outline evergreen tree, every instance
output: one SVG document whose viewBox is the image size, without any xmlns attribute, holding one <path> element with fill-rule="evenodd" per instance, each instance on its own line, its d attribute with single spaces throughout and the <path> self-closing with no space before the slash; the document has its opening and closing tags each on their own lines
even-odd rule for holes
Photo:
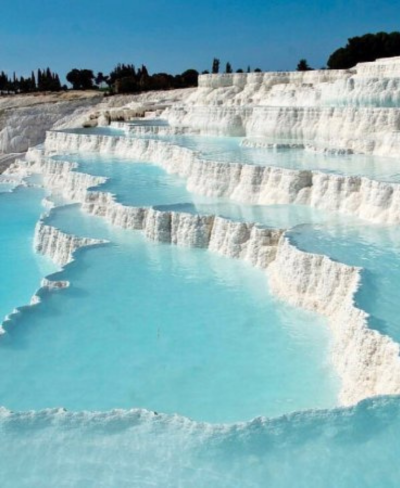
<svg viewBox="0 0 400 488">
<path fill-rule="evenodd" d="M 150 88 L 151 90 L 151 81 L 146 66 L 142 65 L 142 66 L 138 73 L 139 81 L 139 86 L 141 90 L 142 91 L 146 91 L 145 90 Z"/>
<path fill-rule="evenodd" d="M 38 70 L 37 83 L 34 71 L 30 76 L 25 78 L 24 76 L 18 77 L 14 71 L 12 78 L 10 78 L 3 72 L 0 73 L 0 92 L 29 93 L 39 90 L 58 91 L 61 87 L 59 77 L 56 73 L 52 73 L 48 67 L 45 71 Z"/>
<path fill-rule="evenodd" d="M 32 91 L 36 91 L 37 87 L 35 75 L 34 71 L 32 71 L 31 74 L 31 81 Z"/>
<path fill-rule="evenodd" d="M 232 67 L 230 63 L 228 61 L 226 65 L 225 73 L 229 74 L 232 73 Z"/>
<path fill-rule="evenodd" d="M 219 59 L 215 58 L 214 58 L 212 66 L 212 72 L 213 74 L 217 74 L 219 73 L 220 61 Z"/>
<path fill-rule="evenodd" d="M 61 90 L 61 85 L 60 80 L 58 74 L 52 72 L 49 67 L 44 70 L 38 70 L 37 83 L 37 87 L 38 91 L 57 91 Z"/>
<path fill-rule="evenodd" d="M 297 65 L 297 71 L 309 71 L 313 69 L 308 65 L 308 63 L 306 59 L 305 59 L 301 59 Z"/>
<path fill-rule="evenodd" d="M 13 78 L 12 82 L 11 91 L 16 92 L 14 93 L 18 92 L 19 88 L 19 81 L 17 79 L 15 71 L 13 74 Z"/>
<path fill-rule="evenodd" d="M 6 92 L 8 89 L 8 81 L 9 83 L 8 77 L 4 71 L 3 70 L 0 74 L 0 93 L 2 92 Z"/>
<path fill-rule="evenodd" d="M 131 65 L 119 64 L 110 72 L 109 77 L 109 86 L 113 86 L 117 80 L 121 80 L 123 78 L 131 77 L 135 79 L 137 79 L 137 74 L 134 65 Z"/>
<path fill-rule="evenodd" d="M 53 77 L 52 90 L 56 91 L 60 91 L 62 89 L 60 79 L 58 74 L 54 74 Z"/>
</svg>

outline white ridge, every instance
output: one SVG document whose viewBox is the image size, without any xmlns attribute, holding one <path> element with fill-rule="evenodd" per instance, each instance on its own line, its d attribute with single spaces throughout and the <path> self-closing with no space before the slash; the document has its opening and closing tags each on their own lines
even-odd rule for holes
<svg viewBox="0 0 400 488">
<path fill-rule="evenodd" d="M 320 313 L 328 318 L 333 337 L 332 360 L 342 380 L 340 399 L 341 405 L 351 405 L 370 396 L 400 393 L 400 370 L 399 345 L 388 337 L 368 328 L 368 315 L 354 306 L 354 297 L 360 283 L 360 269 L 333 261 L 327 257 L 303 252 L 291 245 L 283 230 L 264 229 L 252 224 L 230 221 L 221 217 L 196 215 L 158 210 L 154 208 L 137 208 L 124 206 L 116 202 L 111 194 L 88 190 L 88 181 L 83 178 L 70 179 L 65 173 L 74 169 L 73 165 L 49 161 L 36 157 L 34 163 L 30 162 L 30 170 L 41 171 L 51 190 L 61 192 L 72 201 L 81 203 L 84 210 L 104 217 L 113 224 L 132 229 L 141 229 L 149 239 L 185 246 L 208 247 L 210 251 L 241 259 L 266 270 L 274 293 L 290 303 Z M 37 225 L 36 241 L 39 249 L 60 264 L 70 262 L 74 251 L 80 246 L 97 244 L 104 242 L 90 239 L 82 239 L 66 235 L 42 222 Z M 61 184 L 64 178 L 68 181 L 73 181 L 75 186 Z M 46 177 L 47 171 L 52 177 Z"/>
</svg>

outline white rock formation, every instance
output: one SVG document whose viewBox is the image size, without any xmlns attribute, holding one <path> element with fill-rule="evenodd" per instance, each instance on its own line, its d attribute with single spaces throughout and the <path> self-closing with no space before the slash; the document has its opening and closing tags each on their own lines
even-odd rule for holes
<svg viewBox="0 0 400 488">
<path fill-rule="evenodd" d="M 259 105 L 252 107 L 240 106 L 216 106 L 188 105 L 181 108 L 177 107 L 169 110 L 165 115 L 173 126 L 189 127 L 194 131 L 204 134 L 210 134 L 249 137 L 259 137 L 271 139 L 286 139 L 294 141 L 298 144 L 312 143 L 323 148 L 334 149 L 350 149 L 355 153 L 394 157 L 400 155 L 400 110 L 386 108 L 364 107 L 333 107 L 263 106 Z"/>
<path fill-rule="evenodd" d="M 181 135 L 192 134 L 191 135 L 195 133 L 194 129 L 185 127 L 174 127 L 159 125 L 132 125 L 124 123 L 118 123 L 112 122 L 111 126 L 117 129 L 124 130 L 128 135 L 136 137 L 157 136 L 177 136 Z"/>
<path fill-rule="evenodd" d="M 125 127 L 132 136 L 174 135 L 189 132 L 247 136 L 244 145 L 272 148 L 276 150 L 292 148 L 340 154 L 360 153 L 400 157 L 400 97 L 400 58 L 359 65 L 347 71 L 318 71 L 302 73 L 258 73 L 200 77 L 199 90 L 192 90 L 174 100 L 174 104 L 155 98 L 147 105 L 136 101 L 123 107 L 103 106 L 88 119 L 94 124 L 107 125 L 117 119 L 124 120 L 135 112 L 153 110 L 149 116 L 162 110 L 170 125 L 154 127 Z M 332 358 L 342 381 L 340 400 L 346 406 L 369 396 L 400 393 L 400 372 L 399 345 L 387 337 L 368 328 L 368 315 L 354 305 L 354 297 L 360 284 L 360 269 L 335 262 L 326 257 L 300 251 L 291 244 L 282 230 L 260 228 L 251 223 L 235 222 L 220 217 L 165 211 L 154 208 L 132 208 L 117 203 L 112 194 L 91 190 L 106 180 L 77 172 L 75 164 L 49 161 L 39 152 L 29 152 L 26 163 L 17 160 L 5 175 L 40 173 L 46 188 L 82 205 L 85 211 L 102 217 L 122 228 L 142 230 L 148 238 L 166 243 L 207 248 L 213 252 L 240 259 L 266 270 L 274 293 L 288 302 L 327 316 L 332 333 Z M 53 132 L 47 134 L 45 146 L 47 152 L 90 152 L 109 153 L 158 164 L 167 171 L 186 178 L 189 191 L 208 196 L 229 198 L 245 204 L 302 204 L 356 216 L 374 222 L 400 224 L 400 185 L 374 181 L 361 177 L 347 177 L 307 170 L 301 171 L 250 165 L 231 164 L 202 160 L 198 153 L 157 140 Z M 104 242 L 68 236 L 41 221 L 37 226 L 36 248 L 62 265 L 70 261 L 75 250 L 82 246 L 100 244 Z"/>
<path fill-rule="evenodd" d="M 305 145 L 301 143 L 293 143 L 285 142 L 281 143 L 277 142 L 269 142 L 264 139 L 260 138 L 248 138 L 241 141 L 240 146 L 242 147 L 253 148 L 273 150 L 278 152 L 279 151 L 285 151 L 289 149 L 305 149 Z"/>
<path fill-rule="evenodd" d="M 35 250 L 39 253 L 49 257 L 51 259 L 57 264 L 62 267 L 73 261 L 73 255 L 78 249 L 83 247 L 100 245 L 108 243 L 107 241 L 87 238 L 81 238 L 63 233 L 54 227 L 47 225 L 42 220 L 38 222 L 35 231 L 35 237 L 34 244 Z"/>
<path fill-rule="evenodd" d="M 294 139 L 298 144 L 307 143 L 332 150 L 350 150 L 360 153 L 390 156 L 400 156 L 400 58 L 392 58 L 374 63 L 364 63 L 351 70 L 319 70 L 308 72 L 295 72 L 207 75 L 200 76 L 199 89 L 188 97 L 184 103 L 173 105 L 162 114 L 173 127 L 188 127 L 195 131 L 207 134 L 288 139 Z"/>
<path fill-rule="evenodd" d="M 122 95 L 105 98 L 97 92 L 73 92 L 46 94 L 20 95 L 0 98 L 0 159 L 10 153 L 21 153 L 44 141 L 46 131 L 52 128 L 66 128 L 88 126 L 107 125 L 113 120 L 127 120 L 134 116 L 141 116 L 150 110 L 156 111 L 168 107 L 174 103 L 180 102 L 194 90 L 175 90 L 167 92 L 153 92 L 137 95 Z"/>
<path fill-rule="evenodd" d="M 244 260 L 267 271 L 272 291 L 278 296 L 292 304 L 317 312 L 327 317 L 332 333 L 332 359 L 342 381 L 340 400 L 342 405 L 351 405 L 369 396 L 400 393 L 400 371 L 399 346 L 389 338 L 368 328 L 368 315 L 354 306 L 354 297 L 360 284 L 360 269 L 335 262 L 326 257 L 302 252 L 289 243 L 282 230 L 260 228 L 253 224 L 232 221 L 220 217 L 195 215 L 158 210 L 153 208 L 140 208 L 126 207 L 116 202 L 111 194 L 88 190 L 88 185 L 84 178 L 75 179 L 73 187 L 60 185 L 67 172 L 74 169 L 73 164 L 44 161 L 41 165 L 36 156 L 36 170 L 43 171 L 43 177 L 52 191 L 60 191 L 72 200 L 82 202 L 84 210 L 103 217 L 115 225 L 125 228 L 142 230 L 148 238 L 162 242 L 186 246 L 207 248 L 213 252 Z M 104 242 L 91 239 L 82 239 L 64 234 L 40 221 L 37 228 L 36 237 L 36 248 L 62 266 L 71 261 L 74 251 L 82 246 L 100 244 Z M 54 176 L 56 172 L 54 166 L 59 167 L 59 181 Z M 45 175 L 50 172 L 50 178 Z"/>
<path fill-rule="evenodd" d="M 190 191 L 204 196 L 229 198 L 239 203 L 265 205 L 278 204 L 301 204 L 354 216 L 376 223 L 400 223 L 400 185 L 396 183 L 387 183 L 356 176 L 345 176 L 307 170 L 296 170 L 274 167 L 215 162 L 201 159 L 199 154 L 188 149 L 157 140 L 77 134 L 58 132 L 48 132 L 45 145 L 47 152 L 90 152 L 109 153 L 138 160 L 152 162 L 161 166 L 168 172 L 176 174 L 187 179 L 187 186 Z"/>
<path fill-rule="evenodd" d="M 352 267 L 333 261 L 325 256 L 306 253 L 290 244 L 288 238 L 283 237 L 278 248 L 276 258 L 268 268 L 271 287 L 273 292 L 290 303 L 325 315 L 328 319 L 333 338 L 332 359 L 342 381 L 340 400 L 343 405 L 350 405 L 370 396 L 400 393 L 400 346 L 391 339 L 369 328 L 367 314 L 354 305 L 354 297 L 360 285 L 360 268 Z"/>
<path fill-rule="evenodd" d="M 102 96 L 92 94 L 63 94 L 14 96 L 0 99 L 0 153 L 16 153 L 25 152 L 28 148 L 43 142 L 46 130 L 58 125 L 62 125 L 69 119 L 81 116 L 101 101 Z"/>
</svg>

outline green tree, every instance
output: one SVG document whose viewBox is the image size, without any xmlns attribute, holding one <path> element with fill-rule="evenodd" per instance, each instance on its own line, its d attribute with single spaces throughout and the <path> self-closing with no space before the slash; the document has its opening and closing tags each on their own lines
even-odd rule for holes
<svg viewBox="0 0 400 488">
<path fill-rule="evenodd" d="M 12 78 L 10 78 L 3 72 L 0 73 L 0 92 L 28 93 L 38 91 L 57 91 L 61 89 L 61 86 L 58 74 L 54 73 L 48 68 L 44 70 L 38 70 L 37 77 L 33 71 L 29 77 L 18 77 L 14 71 Z"/>
<path fill-rule="evenodd" d="M 232 67 L 230 63 L 228 61 L 226 65 L 225 73 L 229 74 L 232 73 Z"/>
<path fill-rule="evenodd" d="M 126 78 L 131 77 L 135 79 L 137 79 L 137 73 L 134 65 L 132 64 L 123 64 L 119 63 L 111 72 L 110 71 L 108 85 L 113 86 L 117 80 L 121 80 L 122 78 Z"/>
<path fill-rule="evenodd" d="M 306 59 L 305 59 L 301 59 L 297 65 L 297 71 L 309 71 L 313 69 L 308 65 L 308 63 Z"/>
<path fill-rule="evenodd" d="M 74 90 L 78 90 L 80 87 L 80 70 L 79 70 L 75 68 L 68 72 L 66 76 L 67 81 L 71 84 Z M 40 84 L 41 74 L 40 69 L 38 73 L 39 84 Z"/>
<path fill-rule="evenodd" d="M 181 74 L 182 81 L 183 83 L 183 87 L 196 87 L 198 84 L 198 78 L 199 74 L 197 70 L 191 69 L 187 70 Z"/>
<path fill-rule="evenodd" d="M 142 65 L 138 72 L 139 84 L 141 91 L 145 91 L 151 88 L 151 80 L 146 66 Z"/>
<path fill-rule="evenodd" d="M 108 76 L 105 76 L 102 72 L 98 72 L 98 73 L 95 78 L 95 82 L 98 87 L 99 85 L 99 88 L 103 88 L 104 84 L 107 83 L 108 79 Z"/>
<path fill-rule="evenodd" d="M 8 77 L 4 71 L 3 70 L 0 74 L 0 93 L 8 90 L 8 86 L 9 82 Z"/>
<path fill-rule="evenodd" d="M 400 55 L 400 32 L 395 32 L 389 33 L 383 32 L 379 32 L 375 34 L 366 34 L 360 37 L 349 38 L 346 46 L 339 48 L 330 55 L 327 64 L 330 69 L 347 69 L 353 67 L 358 63 L 363 62 L 370 62 L 383 57 L 391 57 Z"/>
<path fill-rule="evenodd" d="M 213 74 L 217 74 L 219 73 L 220 61 L 219 59 L 215 58 L 213 59 L 212 68 L 212 72 Z"/>
<path fill-rule="evenodd" d="M 92 89 L 94 85 L 94 81 L 95 77 L 93 71 L 88 69 L 85 69 L 81 70 L 81 88 L 84 90 Z"/>
<path fill-rule="evenodd" d="M 37 88 L 36 79 L 34 71 L 32 71 L 31 74 L 31 83 L 32 91 L 35 91 Z"/>
<path fill-rule="evenodd" d="M 66 78 L 68 82 L 72 84 L 74 90 L 87 90 L 93 88 L 93 82 L 95 78 L 93 71 L 88 69 L 82 69 L 82 70 L 74 68 L 67 74 Z"/>
</svg>

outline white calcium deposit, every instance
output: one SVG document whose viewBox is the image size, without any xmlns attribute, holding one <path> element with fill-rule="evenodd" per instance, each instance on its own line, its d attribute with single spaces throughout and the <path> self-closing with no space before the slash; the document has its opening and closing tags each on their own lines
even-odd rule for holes
<svg viewBox="0 0 400 488">
<path fill-rule="evenodd" d="M 102 97 L 98 95 L 84 95 L 53 94 L 49 95 L 31 95 L 0 98 L 0 153 L 16 153 L 25 152 L 28 148 L 43 142 L 46 130 L 59 125 L 63 125 L 66 121 L 84 114 L 94 106 L 101 101 Z"/>
<path fill-rule="evenodd" d="M 392 107 L 400 107 L 400 57 L 373 63 L 363 63 L 351 70 L 319 70 L 307 72 L 253 73 L 247 74 L 201 75 L 199 81 L 199 88 L 182 103 L 168 108 L 163 115 L 173 127 L 188 127 L 197 132 L 232 136 L 295 139 L 297 143 L 311 143 L 316 146 L 333 150 L 351 150 L 358 153 L 391 156 L 400 156 L 400 110 Z"/>
<path fill-rule="evenodd" d="M 399 345 L 391 339 L 368 327 L 368 315 L 354 305 L 354 297 L 360 285 L 360 278 L 361 269 L 333 261 L 325 256 L 303 252 L 291 245 L 287 237 L 283 237 L 278 248 L 276 258 L 269 267 L 268 271 L 271 287 L 274 293 L 292 304 L 325 315 L 328 319 L 333 339 L 332 350 L 332 359 L 342 381 L 340 400 L 343 405 L 350 405 L 370 396 L 400 393 L 400 372 Z"/>
<path fill-rule="evenodd" d="M 62 267 L 73 261 L 73 256 L 76 251 L 83 247 L 94 246 L 107 243 L 107 241 L 88 238 L 81 238 L 64 233 L 52 226 L 46 225 L 41 219 L 37 225 L 35 231 L 35 237 L 34 244 L 35 250 L 39 253 L 47 256 L 52 259 L 55 263 Z"/>
<path fill-rule="evenodd" d="M 244 260 L 255 266 L 265 269 L 269 277 L 272 291 L 278 296 L 292 304 L 317 312 L 327 317 L 332 334 L 332 360 L 342 380 L 340 399 L 341 404 L 350 405 L 370 396 L 400 393 L 400 371 L 399 346 L 389 338 L 368 328 L 368 315 L 354 306 L 354 296 L 360 284 L 360 269 L 335 262 L 327 257 L 303 252 L 292 246 L 282 230 L 261 228 L 252 223 L 234 222 L 221 217 L 196 215 L 158 210 L 154 208 L 137 208 L 125 206 L 116 202 L 112 194 L 88 189 L 96 182 L 81 177 L 72 179 L 67 174 L 75 169 L 74 164 L 50 161 L 36 150 L 26 163 L 19 161 L 15 165 L 28 165 L 29 171 L 40 171 L 48 188 L 55 193 L 60 192 L 65 198 L 80 203 L 85 211 L 103 217 L 113 224 L 124 228 L 142 230 L 148 238 L 162 242 L 185 246 L 202 247 L 223 255 Z M 36 234 L 36 244 L 38 251 L 49 256 L 60 265 L 64 265 L 70 261 L 75 250 L 82 246 L 99 244 L 103 241 L 69 236 L 40 221 Z M 64 180 L 69 183 L 62 186 Z"/>
<path fill-rule="evenodd" d="M 43 185 L 54 194 L 81 205 L 84 211 L 104 218 L 111 224 L 127 229 L 141 230 L 149 239 L 177 245 L 207 248 L 213 252 L 239 259 L 266 270 L 272 290 L 277 296 L 294 305 L 317 312 L 327 317 L 332 337 L 332 360 L 342 380 L 340 403 L 350 405 L 370 396 L 400 393 L 400 371 L 399 344 L 368 327 L 368 315 L 355 306 L 354 298 L 361 282 L 360 269 L 336 262 L 324 256 L 302 252 L 292 245 L 283 230 L 263 228 L 249 222 L 236 222 L 212 215 L 198 215 L 157 209 L 129 207 L 116 202 L 113 195 L 95 189 L 107 179 L 79 173 L 75 163 L 51 161 L 48 156 L 55 153 L 95 152 L 116 155 L 157 164 L 166 170 L 186 179 L 188 190 L 201 195 L 227 198 L 244 204 L 300 204 L 360 217 L 371 222 L 400 224 L 400 184 L 381 182 L 358 176 L 349 177 L 308 170 L 294 170 L 264 166 L 224 163 L 202 159 L 200 153 L 158 140 L 140 139 L 149 135 L 218 134 L 246 137 L 243 146 L 283 150 L 293 149 L 336 154 L 360 153 L 400 157 L 400 57 L 373 63 L 363 63 L 350 70 L 336 71 L 324 70 L 301 73 L 262 73 L 200 76 L 198 90 L 179 91 L 176 95 L 149 94 L 120 106 L 102 105 L 89 119 L 90 125 L 112 125 L 126 131 L 130 137 L 115 137 L 51 131 L 47 133 L 44 150 L 30 150 L 25 160 L 17 160 L 4 174 L 11 178 L 37 173 L 42 175 Z M 76 250 L 83 246 L 102 244 L 103 241 L 69 236 L 40 220 L 36 232 L 35 248 L 62 266 L 71 261 Z M 169 122 L 168 126 L 139 127 L 119 123 L 140 110 L 159 114 Z M 71 118 L 65 123 L 70 126 L 78 118 Z"/>
<path fill-rule="evenodd" d="M 31 147 L 41 144 L 44 140 L 46 131 L 52 128 L 68 128 L 82 126 L 108 125 L 112 120 L 127 120 L 134 116 L 141 115 L 149 111 L 156 111 L 170 106 L 174 103 L 181 102 L 192 90 L 176 90 L 168 92 L 152 92 L 136 95 L 122 95 L 104 98 L 97 92 L 74 92 L 27 95 L 20 95 L 9 97 L 0 97 L 0 163 L 3 155 L 25 152 Z"/>
<path fill-rule="evenodd" d="M 373 180 L 359 176 L 344 176 L 308 170 L 296 170 L 274 167 L 216 162 L 202 159 L 198 153 L 163 141 L 143 139 L 67 133 L 52 131 L 47 134 L 45 146 L 47 152 L 91 152 L 108 153 L 157 164 L 164 168 L 167 172 L 176 174 L 187 179 L 188 190 L 204 196 L 229 198 L 239 203 L 259 205 L 286 204 L 299 204 L 355 216 L 372 222 L 396 224 L 400 223 L 400 185 L 396 183 L 389 183 Z"/>
</svg>

